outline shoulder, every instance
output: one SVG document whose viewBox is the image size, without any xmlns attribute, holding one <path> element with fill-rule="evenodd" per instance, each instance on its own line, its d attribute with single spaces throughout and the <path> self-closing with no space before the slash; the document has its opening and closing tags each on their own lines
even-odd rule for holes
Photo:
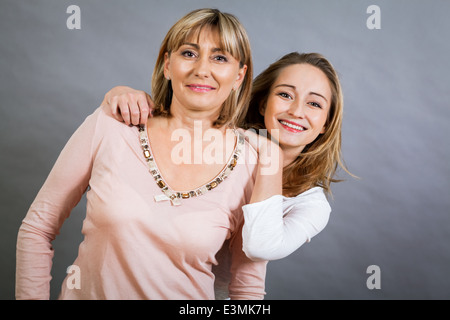
<svg viewBox="0 0 450 320">
<path fill-rule="evenodd" d="M 323 188 L 321 187 L 314 187 L 292 198 L 299 202 L 318 201 L 324 202 L 328 204 L 328 201 Z"/>
<path fill-rule="evenodd" d="M 236 130 L 235 130 L 238 141 L 237 140 L 238 148 L 239 159 L 238 163 L 243 164 L 244 164 L 248 167 L 254 169 L 256 166 L 258 162 L 258 153 L 245 138 L 243 134 Z"/>
<path fill-rule="evenodd" d="M 236 165 L 233 170 L 233 179 L 237 185 L 243 187 L 245 195 L 245 200 L 243 204 L 245 204 L 249 201 L 253 187 L 256 177 L 258 161 L 258 157 L 257 153 L 253 147 L 246 141 L 243 135 L 236 130 L 237 136 L 237 145 L 235 153 L 238 157 Z"/>
<path fill-rule="evenodd" d="M 128 126 L 112 117 L 112 115 L 106 113 L 103 108 L 104 107 L 100 106 L 94 112 L 91 116 L 97 117 L 96 118 L 98 123 L 100 123 L 105 126 L 108 126 L 116 128 L 128 128 Z"/>
<path fill-rule="evenodd" d="M 109 114 L 106 113 L 100 105 L 90 116 L 86 117 L 86 121 L 90 121 L 94 124 L 95 128 L 95 135 L 98 137 L 103 138 L 107 136 L 120 136 L 132 134 L 133 136 L 138 134 L 138 130 L 137 127 L 130 127 L 114 118 Z"/>
<path fill-rule="evenodd" d="M 128 142 L 134 140 L 138 135 L 138 129 L 135 127 L 130 127 L 125 124 L 118 121 L 103 111 L 102 107 L 98 107 L 93 113 L 86 117 L 82 125 L 77 130 L 77 136 L 83 141 L 89 140 L 91 145 L 91 153 L 96 156 L 100 150 L 113 146 L 117 148 L 122 140 L 123 145 L 129 144 Z"/>
</svg>

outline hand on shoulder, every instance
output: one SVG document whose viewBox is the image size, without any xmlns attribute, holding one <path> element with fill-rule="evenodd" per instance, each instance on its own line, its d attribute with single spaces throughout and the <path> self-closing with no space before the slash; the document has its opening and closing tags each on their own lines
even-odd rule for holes
<svg viewBox="0 0 450 320">
<path fill-rule="evenodd" d="M 105 94 L 104 100 L 102 102 L 101 106 L 106 114 L 110 115 L 117 120 L 128 125 L 134 125 L 145 124 L 149 116 L 151 116 L 151 112 L 154 107 L 153 102 L 149 94 L 144 91 L 125 86 L 118 86 L 113 88 Z"/>
</svg>

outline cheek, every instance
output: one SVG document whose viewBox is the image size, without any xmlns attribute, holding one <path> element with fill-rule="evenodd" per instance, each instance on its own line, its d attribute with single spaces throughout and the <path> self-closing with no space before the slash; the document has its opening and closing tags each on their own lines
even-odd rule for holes
<svg viewBox="0 0 450 320">
<path fill-rule="evenodd" d="M 239 73 L 239 69 L 234 67 L 235 66 L 229 66 L 225 67 L 223 66 L 219 66 L 213 71 L 213 75 L 216 81 L 220 84 L 222 88 L 231 90 L 235 84 L 237 79 L 238 79 Z"/>
<path fill-rule="evenodd" d="M 289 103 L 282 101 L 277 97 L 273 96 L 269 96 L 266 105 L 264 112 L 265 121 L 276 125 L 278 122 L 278 117 L 283 114 L 287 114 L 286 113 L 289 109 Z"/>
<path fill-rule="evenodd" d="M 191 73 L 193 69 L 193 65 L 192 61 L 187 61 L 180 57 L 175 53 L 173 53 L 169 60 L 169 62 L 167 66 L 166 67 L 167 72 L 168 70 L 168 75 L 170 75 L 172 81 L 181 81 L 185 78 Z"/>
<path fill-rule="evenodd" d="M 188 66 L 184 65 L 186 64 L 175 62 L 173 62 L 170 67 L 169 70 L 170 71 L 169 73 L 171 76 L 171 80 L 174 81 L 180 81 L 185 77 L 188 72 Z"/>
<path fill-rule="evenodd" d="M 327 113 L 325 112 L 321 112 L 317 114 L 313 116 L 315 117 L 310 118 L 312 121 L 314 125 L 314 131 L 318 132 L 323 134 L 325 131 L 325 127 L 327 119 Z"/>
<path fill-rule="evenodd" d="M 319 126 L 322 127 L 326 122 L 327 118 L 327 114 L 328 114 L 327 110 L 319 109 L 317 109 L 315 110 L 309 114 L 309 118 L 311 122 L 313 122 L 315 126 Z"/>
<path fill-rule="evenodd" d="M 261 112 L 264 118 L 264 121 L 266 129 L 269 130 L 273 129 L 275 126 L 275 121 L 277 121 L 274 110 L 273 101 L 269 98 L 266 104 L 265 109 Z"/>
</svg>

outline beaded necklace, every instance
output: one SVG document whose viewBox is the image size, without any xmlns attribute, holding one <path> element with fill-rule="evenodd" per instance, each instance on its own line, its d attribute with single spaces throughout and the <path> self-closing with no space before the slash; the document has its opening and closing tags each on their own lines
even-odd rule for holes
<svg viewBox="0 0 450 320">
<path fill-rule="evenodd" d="M 205 194 L 206 192 L 215 188 L 227 178 L 236 165 L 244 143 L 244 137 L 236 130 L 232 130 L 237 137 L 237 142 L 233 154 L 228 161 L 226 165 L 216 177 L 207 183 L 193 190 L 185 191 L 175 191 L 170 189 L 167 183 L 163 179 L 157 166 L 150 148 L 149 140 L 145 125 L 140 125 L 139 130 L 140 142 L 142 147 L 143 153 L 147 163 L 149 171 L 153 177 L 156 183 L 161 190 L 162 194 L 153 196 L 156 202 L 170 200 L 172 205 L 176 206 L 181 205 L 181 199 L 187 199 Z"/>
</svg>

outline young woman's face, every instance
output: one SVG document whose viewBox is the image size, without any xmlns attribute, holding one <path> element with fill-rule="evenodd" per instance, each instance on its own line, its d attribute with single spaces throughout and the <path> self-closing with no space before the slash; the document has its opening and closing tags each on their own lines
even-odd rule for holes
<svg viewBox="0 0 450 320">
<path fill-rule="evenodd" d="M 264 113 L 264 119 L 266 128 L 270 133 L 274 129 L 279 129 L 279 141 L 280 145 L 283 149 L 292 148 L 298 149 L 298 154 L 302 151 L 304 147 L 312 142 L 317 138 L 319 134 L 323 134 L 326 130 L 325 125 L 330 107 L 331 99 L 332 95 L 328 79 L 324 73 L 318 68 L 308 64 L 296 64 L 284 68 L 271 88 Z"/>
<path fill-rule="evenodd" d="M 165 76 L 171 80 L 173 92 L 172 105 L 176 104 L 194 110 L 211 110 L 220 112 L 222 105 L 229 95 L 232 89 L 237 89 L 244 79 L 247 67 L 240 68 L 239 61 L 234 58 L 231 54 L 225 51 L 220 47 L 219 34 L 216 30 L 209 28 L 203 28 L 200 32 L 199 36 L 196 35 L 187 40 L 178 50 L 166 55 L 164 72 Z"/>
</svg>

